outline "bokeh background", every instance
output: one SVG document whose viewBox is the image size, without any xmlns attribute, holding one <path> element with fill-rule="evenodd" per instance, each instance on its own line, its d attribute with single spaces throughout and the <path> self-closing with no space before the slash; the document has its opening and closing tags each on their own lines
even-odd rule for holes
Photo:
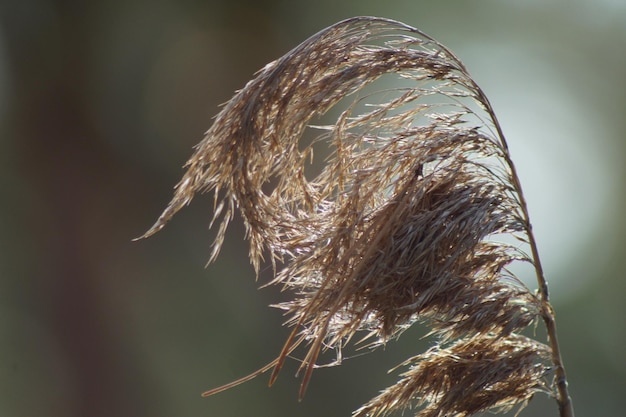
<svg viewBox="0 0 626 417">
<path fill-rule="evenodd" d="M 296 361 L 290 361 L 274 388 L 266 388 L 266 376 L 205 400 L 199 393 L 241 376 L 273 359 L 287 334 L 280 311 L 266 307 L 283 296 L 274 289 L 257 289 L 269 278 L 266 272 L 255 282 L 241 225 L 235 222 L 218 262 L 205 269 L 212 234 L 208 230 L 212 201 L 200 196 L 153 239 L 131 243 L 152 224 L 165 206 L 191 152 L 222 104 L 258 70 L 325 26 L 354 15 L 377 15 L 401 20 L 434 36 L 460 56 L 492 101 L 507 136 L 525 187 L 557 314 L 561 343 L 578 416 L 622 416 L 626 407 L 626 247 L 625 232 L 626 80 L 626 4 L 623 0 L 485 1 L 255 0 L 119 0 L 78 2 L 65 0 L 0 0 L 0 415 L 8 417 L 188 416 L 346 416 L 397 378 L 385 371 L 425 347 L 419 331 L 410 332 L 383 350 L 345 360 L 342 366 L 317 370 L 303 402 L 297 402 Z M 555 403 L 539 396 L 521 416 L 557 416 Z"/>
</svg>

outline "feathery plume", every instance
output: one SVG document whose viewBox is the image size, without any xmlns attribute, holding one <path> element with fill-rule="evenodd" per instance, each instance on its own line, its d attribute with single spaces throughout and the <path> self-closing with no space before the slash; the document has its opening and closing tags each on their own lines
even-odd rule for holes
<svg viewBox="0 0 626 417">
<path fill-rule="evenodd" d="M 250 376 L 205 393 L 211 395 L 273 368 L 270 384 L 274 382 L 287 356 L 301 345 L 306 346 L 300 394 L 302 398 L 321 350 L 339 349 L 359 333 L 374 347 L 396 337 L 416 321 L 429 325 L 438 345 L 404 363 L 409 368 L 398 383 L 355 412 L 356 417 L 377 416 L 416 406 L 418 416 L 468 416 L 484 410 L 501 410 L 527 403 L 536 391 L 547 392 L 558 400 L 562 417 L 573 416 L 545 282 L 521 187 L 505 140 L 490 103 L 461 62 L 448 49 L 419 30 L 389 19 L 357 16 L 324 29 L 264 68 L 224 106 L 186 166 L 187 170 L 177 187 L 172 201 L 144 238 L 155 233 L 198 192 L 214 192 L 215 200 L 212 223 L 220 222 L 209 261 L 218 255 L 228 225 L 237 209 L 245 222 L 250 260 L 257 273 L 266 255 L 275 268 L 273 283 L 292 293 L 291 301 L 277 305 L 286 311 L 293 330 L 277 359 Z M 510 269 L 516 262 L 533 265 L 540 287 L 537 295 L 518 280 Z M 549 346 L 518 334 L 539 318 L 546 322 Z M 329 153 L 319 173 L 311 175 L 313 151 L 321 146 Z M 550 360 L 555 369 L 554 383 L 545 382 Z"/>
</svg>

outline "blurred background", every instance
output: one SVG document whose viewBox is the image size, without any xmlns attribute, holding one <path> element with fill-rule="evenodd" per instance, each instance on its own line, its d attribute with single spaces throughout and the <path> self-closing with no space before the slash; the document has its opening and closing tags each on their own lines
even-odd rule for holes
<svg viewBox="0 0 626 417">
<path fill-rule="evenodd" d="M 351 15 L 376 15 L 397 19 L 423 30 L 449 47 L 462 59 L 491 100 L 507 136 L 525 188 L 558 319 L 559 334 L 577 415 L 623 416 L 626 405 L 626 289 L 625 188 L 626 120 L 626 3 L 620 0 L 486 1 L 254 0 L 119 0 L 84 2 L 61 0 L 1 0 L 0 7 L 0 411 L 1 417 L 156 416 L 346 416 L 397 378 L 386 371 L 425 347 L 420 331 L 411 331 L 385 349 L 345 360 L 343 366 L 316 370 L 304 401 L 297 402 L 296 361 L 291 360 L 273 388 L 267 389 L 267 375 L 206 400 L 199 393 L 249 373 L 274 358 L 288 333 L 280 312 L 267 306 L 282 297 L 275 289 L 258 289 L 270 276 L 264 273 L 255 283 L 240 223 L 233 224 L 219 260 L 205 269 L 212 233 L 207 230 L 213 201 L 207 196 L 197 198 L 160 233 L 147 240 L 131 243 L 157 219 L 182 173 L 181 168 L 219 108 L 261 68 L 319 30 Z M 556 403 L 539 395 L 521 416 L 557 416 Z"/>
</svg>

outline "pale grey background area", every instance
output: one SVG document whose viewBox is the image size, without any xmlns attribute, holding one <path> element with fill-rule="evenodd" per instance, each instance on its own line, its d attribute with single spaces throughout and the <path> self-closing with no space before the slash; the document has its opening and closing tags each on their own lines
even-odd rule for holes
<svg viewBox="0 0 626 417">
<path fill-rule="evenodd" d="M 159 216 L 182 172 L 181 168 L 219 108 L 262 67 L 323 27 L 354 15 L 375 15 L 401 20 L 430 34 L 453 50 L 464 62 L 490 98 L 506 134 L 524 186 L 557 313 L 561 341 L 577 415 L 621 416 L 626 408 L 626 363 L 625 242 L 626 60 L 626 3 L 619 1 L 362 1 L 240 0 L 224 1 L 122 0 L 77 3 L 58 0 L 6 0 L 0 4 L 0 372 L 0 415 L 5 416 L 320 416 L 345 416 L 396 379 L 386 371 L 427 346 L 417 328 L 383 350 L 347 359 L 342 366 L 317 370 L 304 400 L 297 403 L 296 361 L 291 361 L 274 387 L 268 390 L 266 376 L 212 398 L 201 399 L 200 392 L 243 375 L 274 358 L 288 332 L 279 311 L 266 307 L 285 296 L 274 289 L 256 289 L 270 277 L 266 270 L 255 283 L 241 224 L 234 224 L 219 261 L 205 269 L 211 238 L 208 226 L 212 204 L 209 197 L 198 198 L 162 232 L 149 240 L 132 243 Z M 557 416 L 556 405 L 540 395 L 521 416 Z"/>
</svg>

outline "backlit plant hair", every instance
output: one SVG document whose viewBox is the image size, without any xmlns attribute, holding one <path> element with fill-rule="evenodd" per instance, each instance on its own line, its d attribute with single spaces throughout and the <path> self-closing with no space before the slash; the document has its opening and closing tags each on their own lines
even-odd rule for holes
<svg viewBox="0 0 626 417">
<path fill-rule="evenodd" d="M 303 372 L 299 397 L 303 396 L 321 351 L 343 347 L 358 333 L 373 347 L 386 343 L 417 321 L 429 327 L 436 344 L 430 349 L 405 361 L 400 380 L 354 412 L 356 417 L 381 416 L 411 408 L 420 417 L 469 416 L 486 410 L 502 411 L 525 406 L 534 394 L 541 391 L 557 399 L 561 417 L 574 417 L 557 339 L 554 316 L 522 189 L 501 128 L 488 99 L 453 52 L 419 30 L 387 18 L 360 17 L 344 20 L 319 32 L 276 61 L 267 65 L 223 107 L 188 163 L 170 204 L 144 238 L 157 232 L 198 192 L 214 192 L 215 204 L 211 224 L 220 223 L 209 261 L 218 255 L 228 225 L 237 209 L 245 222 L 250 260 L 257 273 L 265 255 L 275 268 L 272 283 L 283 287 L 292 297 L 277 307 L 285 310 L 293 330 L 276 359 L 253 374 L 204 394 L 212 395 L 271 369 L 270 384 L 274 383 L 287 356 L 300 346 L 307 347 L 299 369 Z M 524 285 L 512 272 L 519 263 L 532 265 L 539 285 L 536 294 Z M 519 333 L 541 318 L 547 329 L 547 345 Z M 312 164 L 314 148 L 326 152 L 322 166 Z"/>
</svg>

